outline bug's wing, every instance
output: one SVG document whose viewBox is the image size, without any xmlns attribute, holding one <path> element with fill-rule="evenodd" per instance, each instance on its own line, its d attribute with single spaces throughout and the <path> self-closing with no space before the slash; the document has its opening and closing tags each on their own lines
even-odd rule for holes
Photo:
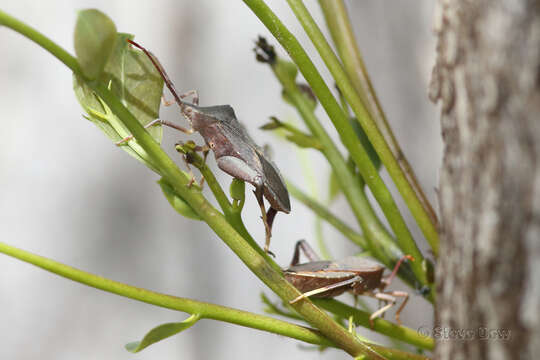
<svg viewBox="0 0 540 360">
<path fill-rule="evenodd" d="M 262 152 L 258 151 L 258 155 L 262 166 L 265 179 L 264 195 L 270 203 L 273 208 L 282 212 L 289 213 L 291 209 L 289 195 L 284 180 L 275 164 L 270 160 L 264 156 Z"/>
<path fill-rule="evenodd" d="M 344 270 L 374 272 L 384 269 L 384 266 L 376 262 L 366 258 L 360 257 L 351 256 L 340 260 L 336 262 L 337 266 Z"/>
<path fill-rule="evenodd" d="M 314 261 L 296 265 L 292 266 L 285 270 L 287 272 L 301 273 L 308 272 L 314 272 L 323 271 L 333 264 L 333 262 L 331 261 L 322 260 L 320 261 Z"/>
<path fill-rule="evenodd" d="M 239 158 L 232 156 L 222 156 L 215 160 L 219 168 L 228 174 L 236 178 L 252 184 L 256 187 L 261 187 L 263 184 L 262 176 L 243 160 Z"/>
</svg>

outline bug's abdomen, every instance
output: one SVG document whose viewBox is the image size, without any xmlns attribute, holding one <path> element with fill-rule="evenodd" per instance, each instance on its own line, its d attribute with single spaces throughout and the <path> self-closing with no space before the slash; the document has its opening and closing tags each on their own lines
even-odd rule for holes
<svg viewBox="0 0 540 360">
<path fill-rule="evenodd" d="M 285 272 L 284 277 L 301 292 L 303 293 L 335 284 L 352 278 L 355 275 L 339 277 L 324 277 L 324 275 L 312 276 L 308 276 L 290 272 Z M 318 298 L 329 298 L 341 295 L 341 294 L 352 289 L 351 285 L 346 286 L 342 286 L 319 293 L 312 296 Z"/>
</svg>

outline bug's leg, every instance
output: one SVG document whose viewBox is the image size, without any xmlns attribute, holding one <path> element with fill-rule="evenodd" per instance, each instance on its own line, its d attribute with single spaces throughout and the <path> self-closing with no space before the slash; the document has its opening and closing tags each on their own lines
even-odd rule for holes
<svg viewBox="0 0 540 360">
<path fill-rule="evenodd" d="M 195 106 L 199 104 L 199 96 L 197 90 L 190 90 L 182 94 L 177 95 L 181 99 L 183 99 L 187 97 L 192 96 L 192 102 Z M 162 97 L 162 104 L 165 106 L 170 106 L 176 103 L 176 101 L 174 100 L 167 100 L 163 94 Z"/>
<path fill-rule="evenodd" d="M 270 230 L 271 231 L 273 224 L 274 219 L 278 211 L 270 206 L 266 214 L 267 220 Z"/>
<path fill-rule="evenodd" d="M 363 279 L 359 276 L 353 276 L 355 277 L 330 285 L 326 286 L 306 292 L 294 299 L 288 302 L 292 304 L 302 299 L 331 290 L 337 288 L 345 286 L 362 280 Z"/>
<path fill-rule="evenodd" d="M 394 268 L 391 274 L 381 279 L 381 285 L 379 288 L 382 290 L 388 286 L 396 275 L 400 267 L 405 260 L 415 261 L 414 260 L 414 258 L 410 255 L 405 255 L 399 259 Z"/>
<path fill-rule="evenodd" d="M 195 182 L 195 176 L 190 166 L 189 165 L 189 161 L 187 156 L 185 154 L 182 158 L 185 164 L 187 169 L 190 176 L 190 180 L 187 185 L 189 189 Z M 201 182 L 202 184 L 202 181 Z"/>
<path fill-rule="evenodd" d="M 157 124 L 159 124 L 170 127 L 185 133 L 187 134 L 191 134 L 195 131 L 192 129 L 188 129 L 171 122 L 164 120 L 158 118 L 150 122 L 143 127 L 146 129 Z M 115 145 L 121 145 L 126 142 L 130 141 L 129 140 L 133 139 L 134 135 L 130 135 L 115 143 L 117 144 Z"/>
<path fill-rule="evenodd" d="M 269 250 L 270 241 L 271 237 L 271 229 L 268 222 L 263 196 L 263 189 L 262 187 L 258 187 L 254 192 L 255 195 L 260 208 L 262 216 L 261 217 L 263 221 L 265 228 L 266 239 L 265 242 L 264 251 L 267 253 L 271 253 Z"/>
<path fill-rule="evenodd" d="M 188 187 L 191 187 L 195 181 L 195 176 L 192 171 L 189 165 L 192 164 L 200 170 L 205 164 L 209 149 L 208 145 L 201 146 L 195 145 L 195 143 L 191 140 L 186 143 L 181 142 L 177 142 L 175 145 L 176 150 L 182 155 L 182 158 L 190 175 L 190 182 L 188 183 Z M 203 161 L 195 160 L 194 156 L 194 152 L 203 152 Z M 201 180 L 199 181 L 199 185 L 202 191 L 204 183 L 204 176 L 201 176 Z"/>
<path fill-rule="evenodd" d="M 398 309 L 395 314 L 395 318 L 398 325 L 401 325 L 400 314 L 403 309 L 408 301 L 409 297 L 409 293 L 402 291 L 392 291 L 390 294 L 394 297 L 403 297 L 404 299 L 402 303 Z"/>
<path fill-rule="evenodd" d="M 371 314 L 369 319 L 371 328 L 373 328 L 374 324 L 374 319 L 380 316 L 381 316 L 395 304 L 396 300 L 396 298 L 390 294 L 388 293 L 384 293 L 380 292 L 375 294 L 371 293 L 365 293 L 365 295 L 371 296 L 379 300 L 386 302 L 386 305 L 383 306 Z M 401 325 L 399 321 L 398 323 L 400 325 Z"/>
<path fill-rule="evenodd" d="M 293 257 L 291 261 L 290 267 L 294 266 L 298 264 L 299 264 L 300 252 L 301 251 L 303 251 L 304 255 L 311 261 L 316 261 L 320 260 L 320 258 L 311 247 L 307 241 L 302 239 L 296 242 Z"/>
</svg>

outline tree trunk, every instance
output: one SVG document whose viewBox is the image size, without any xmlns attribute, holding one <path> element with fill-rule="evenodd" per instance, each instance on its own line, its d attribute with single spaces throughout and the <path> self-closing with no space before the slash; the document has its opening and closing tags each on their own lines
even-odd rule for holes
<svg viewBox="0 0 540 360">
<path fill-rule="evenodd" d="M 437 270 L 437 325 L 433 334 L 437 339 L 436 359 L 540 359 L 540 2 L 520 0 L 440 0 L 434 23 L 438 39 L 437 56 L 429 97 L 442 103 L 442 135 L 445 146 L 439 193 L 442 241 Z"/>
</svg>

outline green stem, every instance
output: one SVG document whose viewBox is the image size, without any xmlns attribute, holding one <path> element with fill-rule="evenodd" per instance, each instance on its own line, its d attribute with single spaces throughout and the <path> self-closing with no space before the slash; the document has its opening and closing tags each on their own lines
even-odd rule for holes
<svg viewBox="0 0 540 360">
<path fill-rule="evenodd" d="M 365 66 L 353 32 L 349 17 L 343 0 L 319 0 L 327 25 L 339 55 L 343 62 L 344 69 L 356 91 L 361 97 L 364 104 L 367 104 L 367 108 L 374 121 L 381 132 L 410 185 L 414 190 L 426 213 L 429 217 L 432 224 L 437 228 L 438 226 L 438 219 L 430 203 L 419 184 L 415 174 L 403 153 L 389 125 L 384 112 L 373 87 L 368 73 Z M 435 245 L 438 246 L 438 241 L 435 240 Z"/>
<path fill-rule="evenodd" d="M 221 208 L 227 220 L 235 229 L 249 244 L 253 248 L 263 257 L 267 258 L 276 271 L 281 271 L 281 268 L 273 261 L 267 255 L 256 242 L 246 229 L 241 217 L 241 213 L 234 211 L 228 198 L 215 176 L 201 156 L 193 151 L 189 151 L 189 156 L 192 161 L 192 163 L 201 173 Z M 182 152 L 189 150 L 182 147 Z"/>
<path fill-rule="evenodd" d="M 329 341 L 319 331 L 265 316 L 214 304 L 163 294 L 132 286 L 99 276 L 77 269 L 55 261 L 0 242 L 0 252 L 41 268 L 45 270 L 71 280 L 111 293 L 135 300 L 162 307 L 192 314 L 199 314 L 201 318 L 217 320 L 285 336 L 313 344 L 336 347 L 336 345 Z M 368 345 L 377 352 L 396 359 L 409 359 L 412 354 L 379 346 Z M 423 357 L 414 357 L 414 359 L 426 359 Z"/>
<path fill-rule="evenodd" d="M 427 284 L 427 276 L 422 266 L 423 257 L 416 245 L 399 210 L 387 188 L 365 150 L 359 141 L 346 115 L 328 88 L 321 76 L 308 56 L 297 40 L 281 22 L 263 0 L 243 0 L 252 10 L 287 51 L 296 64 L 308 82 L 335 126 L 343 143 L 353 158 L 360 172 L 383 211 L 396 235 L 399 244 L 404 253 L 411 255 L 417 260 L 410 265 L 422 286 Z M 325 147 L 323 137 L 329 138 L 325 130 L 318 124 L 319 129 L 310 128 L 321 141 Z M 298 1 L 289 1 L 297 16 L 303 24 L 307 23 L 297 12 Z M 371 135 L 370 139 L 376 148 L 384 145 L 371 140 Z M 380 250 L 373 246 L 374 254 Z M 364 232 L 368 239 L 371 240 L 368 232 Z M 348 100 L 348 93 L 344 90 L 344 94 Z M 335 78 L 339 85 L 342 80 Z M 369 132 L 377 131 L 370 128 Z M 381 157 L 384 164 L 385 158 Z"/>
<path fill-rule="evenodd" d="M 403 326 L 399 326 L 389 321 L 377 317 L 374 321 L 373 330 L 377 332 L 393 338 L 399 340 L 426 350 L 433 350 L 435 345 L 434 339 L 428 336 L 423 335 L 412 329 Z M 346 318 L 352 314 L 354 321 L 355 324 L 368 328 L 371 328 L 369 320 L 370 313 L 357 309 L 333 299 L 313 299 L 313 302 L 322 308 L 332 313 Z"/>
<path fill-rule="evenodd" d="M 0 242 L 0 252 L 77 282 L 114 294 L 161 307 L 193 314 L 200 314 L 204 318 L 222 321 L 286 336 L 317 345 L 335 346 L 317 331 L 265 316 L 218 305 L 193 300 L 159 293 L 121 283 L 73 268 L 50 259 L 36 255 Z"/>
<path fill-rule="evenodd" d="M 285 301 L 295 298 L 300 295 L 299 291 L 286 281 L 280 272 L 273 267 L 270 262 L 254 250 L 213 206 L 195 189 L 187 186 L 189 180 L 146 131 L 137 120 L 107 88 L 106 84 L 94 82 L 87 83 L 122 122 L 149 156 L 160 172 L 177 192 L 244 263 L 262 281 L 273 291 Z M 307 322 L 321 331 L 326 337 L 340 348 L 353 356 L 364 355 L 368 358 L 377 359 L 383 358 L 349 333 L 324 312 L 305 299 L 294 304 L 295 310 L 304 317 Z M 57 46 L 49 46 L 54 43 L 34 29 L 26 26 L 3 12 L 0 12 L 0 22 L 16 31 L 21 30 L 23 35 L 31 39 L 41 46 L 47 45 L 50 52 L 64 63 L 77 75 L 81 76 L 77 60 Z"/>
<path fill-rule="evenodd" d="M 364 237 L 351 228 L 321 204 L 314 199 L 303 192 L 295 185 L 291 182 L 287 180 L 287 187 L 291 195 L 309 208 L 322 219 L 326 221 L 346 237 L 363 249 L 369 249 L 368 243 Z"/>
<path fill-rule="evenodd" d="M 289 75 L 286 69 L 277 61 L 272 67 L 273 71 L 288 95 L 291 101 L 310 130 L 319 140 L 322 146 L 321 151 L 332 167 L 342 190 L 350 205 L 363 231 L 370 253 L 389 268 L 392 269 L 402 253 L 379 220 L 369 202 L 356 176 L 352 174 L 345 160 L 313 112 L 308 102 Z M 414 288 L 419 280 L 405 267 L 401 267 L 399 274 L 401 278 Z M 428 301 L 433 301 L 429 295 Z"/>
<path fill-rule="evenodd" d="M 317 25 L 301 0 L 287 0 L 292 9 L 321 56 L 351 107 L 361 125 L 385 166 L 422 231 L 433 249 L 434 253 L 438 253 L 438 234 L 436 226 L 431 217 L 424 207 L 422 202 L 408 180 L 406 174 L 402 171 L 397 159 L 401 159 L 405 156 L 400 152 L 395 156 L 375 123 L 370 115 L 342 67 L 340 62 Z M 412 238 L 398 236 L 398 240 L 403 251 L 416 257 L 420 254 Z M 364 177 L 369 186 L 369 179 Z M 374 191 L 371 185 L 370 190 Z"/>
</svg>

